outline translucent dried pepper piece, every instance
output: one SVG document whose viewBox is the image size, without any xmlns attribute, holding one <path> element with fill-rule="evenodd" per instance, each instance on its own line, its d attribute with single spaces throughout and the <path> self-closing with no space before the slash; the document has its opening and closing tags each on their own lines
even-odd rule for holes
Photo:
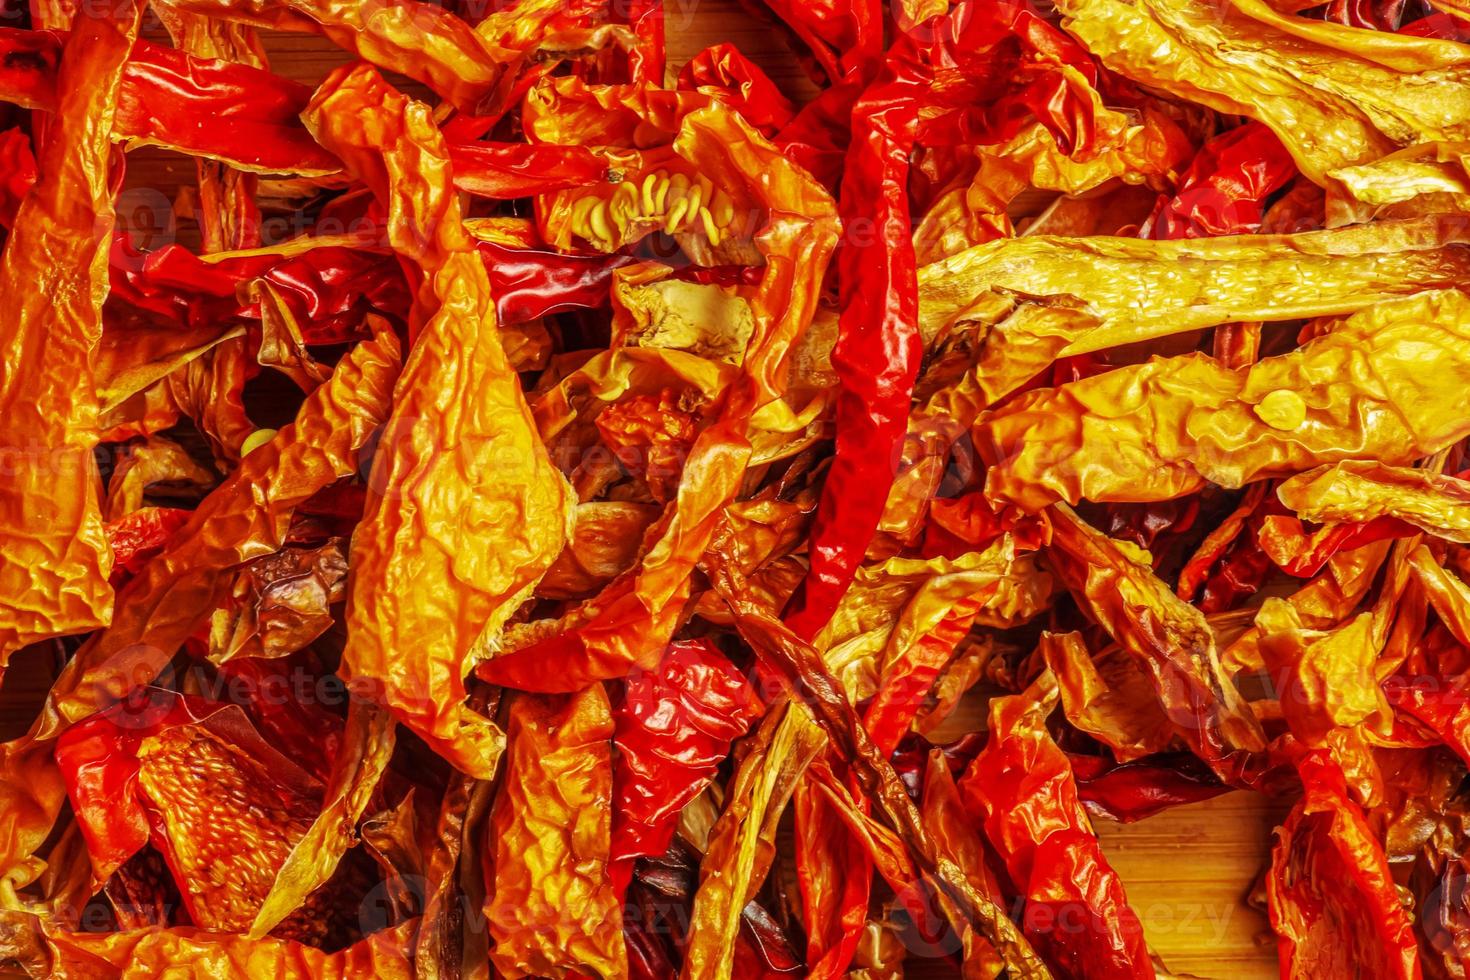
<svg viewBox="0 0 1470 980">
<path fill-rule="evenodd" d="M 1470 134 L 1470 97 L 1466 97 L 1464 80 L 1470 77 L 1470 60 L 1461 44 L 1361 30 L 1278 13 L 1262 0 L 1235 0 L 1217 5 L 1189 0 L 1151 0 L 1131 4 L 1110 0 L 1066 0 L 1058 5 L 1065 26 L 1109 67 L 1128 77 L 1225 114 L 1243 115 L 1268 124 L 1291 152 L 1304 175 L 1327 187 L 1336 168 L 1370 162 L 1409 144 Z"/>
<path fill-rule="evenodd" d="M 237 658 L 280 658 L 301 650 L 332 626 L 334 619 L 330 606 L 345 600 L 348 571 L 346 541 L 333 539 L 315 548 L 291 547 L 248 563 L 239 572 L 227 602 L 210 616 L 210 659 L 219 664 Z"/>
<path fill-rule="evenodd" d="M 1060 634 L 1043 632 L 1038 642 L 1038 652 L 1058 682 L 1062 705 L 1069 723 L 1111 748 L 1117 760 L 1125 762 L 1166 749 L 1176 735 L 1166 713 L 1161 709 L 1149 674 L 1121 646 L 1113 646 L 1093 656 L 1079 632 Z"/>
<path fill-rule="evenodd" d="M 450 163 L 427 106 L 398 95 L 371 67 L 340 69 L 321 86 L 306 116 L 309 127 L 369 185 L 388 212 L 391 244 L 425 276 L 410 317 L 414 343 L 394 391 L 393 413 L 376 448 L 365 515 L 353 537 L 345 672 L 373 681 L 395 716 L 468 774 L 491 777 L 504 737 L 490 721 L 466 706 L 464 680 L 472 647 L 483 635 L 492 645 L 506 619 L 527 596 L 562 549 L 573 520 L 571 495 L 536 432 L 517 376 L 507 363 L 499 337 L 488 275 L 463 227 L 461 207 L 448 182 Z"/>
<path fill-rule="evenodd" d="M 905 705 L 904 687 L 912 683 L 921 699 L 960 637 L 976 622 L 1003 628 L 1027 621 L 1046 608 L 1054 588 L 1052 577 L 1006 533 L 984 550 L 968 551 L 955 558 L 916 559 L 899 556 L 860 569 L 832 619 L 817 639 L 829 670 L 839 677 L 854 702 L 871 699 L 887 686 L 878 714 L 896 711 L 893 721 L 882 726 L 888 733 L 877 739 L 883 744 L 901 737 L 906 726 L 897 717 L 920 704 Z"/>
<path fill-rule="evenodd" d="M 623 698 L 614 711 L 617 760 L 614 771 L 614 810 L 611 856 L 614 880 L 625 884 L 634 858 L 661 855 L 668 849 L 680 809 L 706 787 L 730 749 L 731 741 L 743 735 L 764 710 L 747 681 L 718 649 L 707 641 L 690 640 L 673 643 L 655 672 L 631 674 L 625 682 Z"/>
<path fill-rule="evenodd" d="M 1048 957 L 1068 974 L 1090 977 L 1155 977 L 1138 916 L 1128 904 L 1121 881 L 1105 858 L 1080 801 L 1069 762 L 1046 729 L 1046 719 L 1058 702 L 1057 681 L 1046 672 L 1024 693 L 991 701 L 988 742 L 959 783 L 960 796 L 973 816 L 981 820 L 992 846 L 1003 856 L 1011 878 L 1028 900 L 1021 924 Z M 1067 930 L 1046 914 L 1048 909 L 1082 916 L 1086 926 Z"/>
<path fill-rule="evenodd" d="M 1232 322 L 1285 320 L 1350 313 L 1383 301 L 1429 289 L 1458 287 L 1470 271 L 1470 255 L 1463 221 L 1452 215 L 1295 234 L 1247 235 L 1165 241 L 1100 236 L 1073 238 L 1041 236 L 1002 240 L 979 245 L 919 269 L 920 327 L 925 338 L 935 337 L 946 325 L 967 319 L 1000 296 L 1015 294 L 1074 310 L 1084 318 L 1067 326 L 1058 356 L 1071 356 Z"/>
<path fill-rule="evenodd" d="M 1335 728 L 1361 724 L 1384 736 L 1390 727 L 1390 706 L 1373 670 L 1388 634 L 1387 608 L 1366 611 L 1331 629 L 1319 630 L 1306 629 L 1294 608 L 1284 600 L 1269 597 L 1256 616 L 1256 625 L 1262 632 L 1259 645 L 1266 668 L 1277 683 L 1283 713 L 1296 736 L 1309 746 L 1317 746 Z"/>
<path fill-rule="evenodd" d="M 793 796 L 794 859 L 802 902 L 803 924 L 807 937 L 808 977 L 826 979 L 844 975 L 855 955 L 866 921 L 873 875 L 872 862 L 862 844 L 842 826 L 840 814 L 809 777 L 799 781 Z"/>
<path fill-rule="evenodd" d="M 1141 501 L 1172 499 L 1213 483 L 1235 488 L 1265 478 L 1290 476 L 1322 464 L 1369 455 L 1386 464 L 1404 464 L 1439 451 L 1470 433 L 1470 422 L 1457 409 L 1459 384 L 1470 383 L 1470 295 L 1451 289 L 1385 302 L 1349 317 L 1296 350 L 1232 370 L 1201 354 L 1156 359 L 1053 388 L 1028 393 L 981 418 L 973 431 L 977 448 L 995 463 L 986 476 L 987 495 L 1034 510 L 1058 500 Z"/>
<path fill-rule="evenodd" d="M 510 707 L 506 772 L 491 816 L 487 875 L 493 875 L 494 887 L 484 911 L 495 944 L 490 959 L 505 977 L 573 977 L 590 971 L 604 977 L 623 977 L 628 970 L 620 906 L 610 874 L 613 784 L 611 749 L 614 724 L 604 686 L 595 683 L 578 694 L 559 697 L 518 695 Z"/>
<path fill-rule="evenodd" d="M 1402 521 L 1437 537 L 1461 543 L 1470 543 L 1470 481 L 1427 470 L 1393 466 L 1370 460 L 1347 460 L 1300 474 L 1280 484 L 1276 496 L 1303 519 L 1319 523 L 1364 522 L 1387 516 Z"/>
<path fill-rule="evenodd" d="M 40 178 L 21 201 L 0 258 L 0 293 L 8 298 L 3 311 L 0 392 L 0 440 L 5 447 L 0 500 L 0 672 L 13 651 L 40 639 L 92 629 L 107 623 L 112 615 L 111 563 L 96 492 L 97 468 L 91 452 L 97 441 L 99 403 L 95 392 L 94 359 L 102 328 L 102 304 L 107 288 L 105 257 L 113 220 L 110 129 L 127 54 L 138 33 L 140 7 L 126 2 L 99 15 L 82 18 L 61 53 L 57 74 L 57 104 L 38 151 Z"/>
<path fill-rule="evenodd" d="M 696 893 L 684 963 L 684 975 L 730 980 L 742 912 L 767 874 L 774 854 L 776 826 L 801 774 L 826 744 L 825 737 L 802 707 L 787 702 L 782 708 L 770 710 L 751 742 L 743 747 L 744 754 L 728 792 L 726 805 L 712 832 L 709 847 L 700 866 L 699 888 Z"/>
<path fill-rule="evenodd" d="M 1272 928 L 1277 932 L 1281 976 L 1294 980 L 1347 974 L 1404 980 L 1421 977 L 1420 959 L 1411 921 L 1399 898 L 1382 846 L 1358 805 L 1349 798 L 1341 771 L 1321 752 L 1307 754 L 1299 764 L 1305 792 L 1279 831 L 1266 884 Z"/>
</svg>

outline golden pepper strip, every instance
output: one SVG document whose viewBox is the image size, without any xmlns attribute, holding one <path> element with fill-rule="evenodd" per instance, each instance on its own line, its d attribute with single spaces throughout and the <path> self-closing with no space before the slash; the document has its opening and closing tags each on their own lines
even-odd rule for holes
<svg viewBox="0 0 1470 980">
<path fill-rule="evenodd" d="M 450 184 L 450 158 L 428 107 L 398 94 L 374 69 L 361 65 L 339 70 L 324 82 L 304 116 L 309 127 L 386 206 L 391 246 L 425 274 L 410 319 L 416 338 L 395 391 L 393 412 L 374 458 L 366 510 L 353 538 L 345 673 L 382 684 L 381 698 L 396 716 L 466 774 L 491 778 L 505 738 L 492 722 L 466 706 L 464 677 L 471 647 L 482 634 L 491 642 L 562 550 L 574 520 L 573 498 L 540 439 L 519 383 L 502 350 L 487 273 L 463 227 L 460 203 Z"/>
<path fill-rule="evenodd" d="M 508 725 L 510 741 L 505 775 L 493 809 L 488 839 L 493 852 L 493 891 L 484 910 L 494 944 L 491 958 L 497 972 L 508 980 L 529 976 L 559 978 L 592 975 L 614 980 L 629 974 L 622 930 L 622 908 L 607 869 L 610 861 L 613 781 L 611 748 L 614 724 L 607 695 L 601 684 L 593 684 L 577 694 L 565 696 L 519 695 L 511 706 Z"/>
<path fill-rule="evenodd" d="M 1172 499 L 1212 483 L 1234 488 L 1261 479 L 1290 476 L 1325 463 L 1370 456 L 1392 466 L 1425 457 L 1470 435 L 1470 416 L 1463 411 L 1463 393 L 1470 385 L 1470 296 L 1455 289 L 1390 301 L 1358 313 L 1298 349 L 1233 370 L 1202 354 L 1154 360 L 1020 397 L 979 419 L 973 431 L 976 448 L 993 462 L 986 479 L 986 495 L 1033 511 L 1058 500 L 1145 501 Z"/>
<path fill-rule="evenodd" d="M 1304 174 L 1327 187 L 1336 168 L 1371 162 L 1411 143 L 1470 137 L 1470 48 L 1457 43 L 1355 29 L 1278 14 L 1261 0 L 1225 0 L 1216 4 L 1199 0 L 1063 0 L 1057 4 L 1065 27 L 1109 67 L 1132 79 L 1226 114 L 1243 115 L 1263 122 L 1279 136 Z"/>
<path fill-rule="evenodd" d="M 1372 460 L 1348 460 L 1307 472 L 1283 482 L 1277 489 L 1277 497 L 1303 519 L 1319 523 L 1358 522 L 1389 515 L 1443 539 L 1470 544 L 1470 481 L 1425 470 L 1386 465 Z"/>
<path fill-rule="evenodd" d="M 827 744 L 827 739 L 803 707 L 785 701 L 770 710 L 746 750 L 729 789 L 726 806 L 711 833 L 709 846 L 701 864 L 682 975 L 687 980 L 730 980 L 742 912 L 768 873 L 774 854 L 777 825 L 803 773 Z"/>
<path fill-rule="evenodd" d="M 107 580 L 112 564 L 97 500 L 98 471 L 92 453 L 97 440 L 99 406 L 94 377 L 95 354 L 102 332 L 102 304 L 108 289 L 107 250 L 114 221 L 110 136 L 125 59 L 137 35 L 141 9 L 130 0 L 107 9 L 107 15 L 80 17 L 64 47 L 58 74 L 59 103 L 47 126 L 38 161 L 40 178 L 21 203 L 0 264 L 0 452 L 0 673 L 14 650 L 40 639 L 92 629 L 109 621 L 113 594 Z"/>
<path fill-rule="evenodd" d="M 1042 322 L 1044 337 L 1059 333 L 1066 339 L 1056 356 L 1069 356 L 1233 322 L 1272 321 L 1351 313 L 1381 301 L 1429 289 L 1456 287 L 1470 278 L 1470 250 L 1465 222 L 1459 216 L 1440 216 L 1289 235 L 1249 235 L 1158 241 L 1098 236 L 1082 238 L 1026 237 L 985 243 L 919 269 L 920 325 L 927 340 L 998 293 L 1047 298 L 1098 321 Z"/>
</svg>

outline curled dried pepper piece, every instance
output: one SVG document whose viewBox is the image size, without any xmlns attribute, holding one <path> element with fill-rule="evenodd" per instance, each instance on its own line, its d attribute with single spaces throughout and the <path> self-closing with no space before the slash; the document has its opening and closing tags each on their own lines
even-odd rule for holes
<svg viewBox="0 0 1470 980">
<path fill-rule="evenodd" d="M 348 568 L 345 540 L 332 539 L 318 548 L 288 547 L 279 552 L 247 563 L 240 571 L 227 602 L 213 613 L 210 622 L 210 659 L 219 664 L 238 658 L 283 658 L 305 647 L 329 628 L 334 622 L 330 606 L 345 599 Z"/>
<path fill-rule="evenodd" d="M 1266 884 L 1271 922 L 1277 934 L 1281 975 L 1292 980 L 1349 975 L 1398 980 L 1417 980 L 1421 975 L 1420 957 L 1411 922 L 1398 896 L 1382 846 L 1360 808 L 1349 796 L 1342 772 L 1324 751 L 1305 753 L 1298 763 L 1305 792 L 1279 831 Z"/>
<path fill-rule="evenodd" d="M 1393 466 L 1370 460 L 1347 460 L 1300 474 L 1282 483 L 1277 489 L 1277 497 L 1303 519 L 1319 523 L 1365 522 L 1387 517 L 1413 525 L 1435 536 L 1460 543 L 1470 543 L 1470 481 L 1428 470 Z"/>
<path fill-rule="evenodd" d="M 1180 752 L 1156 755 L 1115 764 L 1101 757 L 1073 755 L 1069 756 L 1080 799 L 1090 812 L 1124 823 L 1145 819 L 1172 807 L 1210 799 L 1230 791 L 1207 766 L 1192 754 Z"/>
<path fill-rule="evenodd" d="M 14 223 L 19 203 L 34 183 L 37 175 L 35 158 L 32 153 L 30 138 L 24 131 L 17 127 L 0 132 L 0 193 L 0 228 L 10 228 Z"/>
<path fill-rule="evenodd" d="M 707 94 L 719 93 L 753 126 L 769 137 L 784 128 L 795 114 L 796 109 L 765 72 L 743 55 L 733 44 L 723 42 L 702 50 L 680 69 L 678 83 L 681 88 L 695 89 Z"/>
<path fill-rule="evenodd" d="M 742 736 L 764 709 L 745 679 L 719 650 L 706 641 L 691 640 L 673 643 L 655 671 L 631 674 L 625 682 L 623 697 L 614 712 L 617 761 L 614 770 L 614 810 L 611 849 L 611 873 L 621 892 L 630 878 L 634 858 L 662 855 L 668 848 L 681 808 L 706 787 L 730 749 L 731 741 Z"/>
<path fill-rule="evenodd" d="M 591 971 L 602 977 L 625 977 L 628 967 L 622 931 L 621 907 L 610 874 L 613 784 L 611 749 L 614 724 L 604 686 L 594 683 L 578 694 L 563 696 L 518 695 L 510 708 L 506 770 L 489 825 L 491 852 L 487 852 L 487 877 L 493 875 L 493 890 L 484 911 L 495 944 L 490 958 L 503 976 L 573 977 Z"/>
<path fill-rule="evenodd" d="M 1152 676 L 1159 703 L 1178 733 L 1200 757 L 1213 764 L 1235 750 L 1259 751 L 1266 744 L 1259 724 L 1220 662 L 1214 631 L 1199 611 L 1176 597 L 1138 554 L 1086 524 L 1071 510 L 1060 505 L 1052 510 L 1053 537 L 1050 552 L 1058 575 L 1081 604 Z"/>
<path fill-rule="evenodd" d="M 856 835 L 847 832 L 834 803 L 823 794 L 812 778 L 806 777 L 798 782 L 793 798 L 794 855 L 802 903 L 803 923 L 807 936 L 807 964 L 810 978 L 830 978 L 844 975 L 855 955 L 867 917 L 873 873 L 872 860 Z"/>
<path fill-rule="evenodd" d="M 1203 146 L 1182 175 L 1173 198 L 1162 200 L 1152 218 L 1151 234 L 1156 239 L 1191 238 L 1255 232 L 1261 224 L 1266 199 L 1296 175 L 1296 168 L 1278 138 L 1264 125 L 1251 123 L 1219 135 Z"/>
<path fill-rule="evenodd" d="M 831 621 L 817 637 L 826 665 L 840 679 L 853 702 L 870 701 L 866 725 L 880 747 L 903 736 L 906 726 L 905 715 L 920 707 L 920 701 L 964 634 L 977 622 L 1004 628 L 1027 621 L 1044 609 L 1054 590 L 1052 576 L 1008 534 L 1004 534 L 982 551 L 967 551 L 952 559 L 917 560 L 900 556 L 861 568 Z"/>
<path fill-rule="evenodd" d="M 1354 314 L 1296 350 L 1234 370 L 1200 354 L 1153 360 L 1020 397 L 979 420 L 974 431 L 976 447 L 995 463 L 986 474 L 987 495 L 1034 510 L 1058 500 L 1139 501 L 1171 499 L 1201 488 L 1207 481 L 1234 488 L 1264 478 L 1290 476 L 1322 464 L 1368 455 L 1388 464 L 1405 464 L 1449 446 L 1470 433 L 1470 421 L 1456 410 L 1458 385 L 1470 382 L 1470 295 L 1451 289 L 1386 302 Z"/>
<path fill-rule="evenodd" d="M 107 524 L 105 528 L 113 555 L 112 585 L 116 588 L 129 578 L 137 574 L 146 563 L 162 549 L 170 536 L 187 521 L 190 511 L 178 508 L 143 507 Z"/>
<path fill-rule="evenodd" d="M 410 317 L 413 346 L 394 391 L 394 408 L 375 453 L 365 514 L 353 537 L 345 672 L 382 684 L 381 696 L 396 716 L 467 773 L 489 779 L 504 741 L 494 724 L 465 705 L 464 679 L 472 647 L 484 635 L 489 643 L 561 551 L 574 518 L 565 482 L 548 458 L 500 341 L 489 280 L 462 223 L 462 210 L 447 181 L 450 162 L 427 107 L 399 95 L 370 67 L 340 70 L 323 83 L 305 117 L 320 139 L 370 186 L 388 210 L 391 245 L 425 276 Z"/>
<path fill-rule="evenodd" d="M 94 352 L 102 332 L 102 304 L 106 291 L 105 251 L 114 216 L 109 133 L 128 50 L 136 38 L 140 14 L 137 4 L 125 3 L 98 16 L 83 18 L 61 52 L 57 75 L 57 104 L 37 155 L 41 177 L 21 201 L 0 258 L 0 293 L 8 298 L 0 317 L 5 370 L 0 382 L 0 443 L 5 457 L 0 482 L 0 673 L 14 650 L 38 640 L 106 625 L 112 614 L 111 563 L 96 492 L 97 470 L 92 450 L 97 440 L 99 406 L 94 381 Z"/>
<path fill-rule="evenodd" d="M 1025 692 L 991 701 L 987 743 L 958 784 L 962 800 L 973 816 L 983 822 L 987 838 L 1005 860 L 1009 874 L 1028 901 L 1021 925 L 1047 957 L 1068 975 L 1092 978 L 1152 978 L 1155 974 L 1137 914 L 1128 906 L 1122 883 L 1105 858 L 1081 802 L 1067 756 L 1057 747 L 1046 727 L 1046 719 L 1059 701 L 1056 680 L 1046 672 Z M 1071 916 L 1070 926 L 1061 918 Z"/>
<path fill-rule="evenodd" d="M 68 730 L 58 741 L 55 753 L 92 854 L 96 879 L 102 881 L 147 840 L 164 855 L 192 923 L 212 931 L 241 932 L 249 926 L 266 895 L 277 868 L 310 825 L 320 799 L 321 784 L 264 741 L 237 706 L 222 706 L 155 689 L 148 689 Z M 330 895 L 306 901 L 281 928 L 282 934 L 316 945 L 330 943 L 356 928 L 344 909 L 330 907 Z"/>
<path fill-rule="evenodd" d="M 1038 653 L 1058 682 L 1063 711 L 1071 724 L 1109 747 L 1119 761 L 1125 762 L 1165 750 L 1175 738 L 1174 729 L 1161 707 L 1149 673 L 1121 646 L 1112 646 L 1093 655 L 1080 632 L 1061 634 L 1043 632 L 1038 642 Z"/>
</svg>

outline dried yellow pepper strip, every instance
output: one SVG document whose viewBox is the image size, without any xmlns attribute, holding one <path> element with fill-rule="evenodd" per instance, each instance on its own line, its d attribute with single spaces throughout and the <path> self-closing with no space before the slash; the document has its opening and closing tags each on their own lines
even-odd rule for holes
<svg viewBox="0 0 1470 980">
<path fill-rule="evenodd" d="M 1435 536 L 1461 543 L 1470 543 L 1470 481 L 1425 470 L 1386 465 L 1372 460 L 1349 460 L 1314 470 L 1285 481 L 1277 489 L 1278 499 L 1304 519 L 1321 523 L 1366 521 L 1383 516 L 1390 516 L 1411 524 Z"/>
<path fill-rule="evenodd" d="M 1465 222 L 1459 216 L 1442 216 L 1291 235 L 1251 235 L 1168 241 L 1105 237 L 1073 238 L 1027 237 L 989 242 L 919 269 L 920 323 L 926 339 L 1004 293 L 1050 299 L 1096 319 L 1095 327 L 1082 322 L 1063 326 L 1073 332 L 1058 354 L 1074 355 L 1232 322 L 1271 321 L 1350 313 L 1383 300 L 1432 288 L 1454 287 L 1470 279 L 1470 250 Z M 1045 323 L 1047 337 L 1057 325 Z"/>
<path fill-rule="evenodd" d="M 1235 488 L 1260 479 L 1291 476 L 1322 464 L 1364 456 L 1399 465 L 1433 454 L 1470 434 L 1470 417 L 1463 412 L 1463 393 L 1470 384 L 1470 295 L 1448 289 L 1384 303 L 1358 313 L 1298 349 L 1236 370 L 1200 354 L 1148 361 L 1058 387 L 1029 393 L 980 418 L 974 429 L 975 447 L 994 462 L 987 475 L 986 492 L 991 498 L 1035 510 L 1058 500 L 1144 501 L 1171 499 L 1213 483 Z"/>
<path fill-rule="evenodd" d="M 107 581 L 112 562 L 97 501 L 98 471 L 92 452 L 97 440 L 99 404 L 94 377 L 95 353 L 102 333 L 102 304 L 108 289 L 107 250 L 114 217 L 110 176 L 111 130 L 124 63 L 138 32 L 139 6 L 126 1 L 108 9 L 108 16 L 80 16 L 64 47 L 58 76 L 59 102 L 47 125 L 38 163 L 41 177 L 21 203 L 0 264 L 0 436 L 0 673 L 12 652 L 34 641 L 95 628 L 111 619 L 113 592 Z"/>
<path fill-rule="evenodd" d="M 494 944 L 491 958 L 497 972 L 508 980 L 529 976 L 559 978 L 593 975 L 614 980 L 629 975 L 622 930 L 622 909 L 608 870 L 611 849 L 613 776 L 611 754 L 614 723 L 604 686 L 595 683 L 577 694 L 566 696 L 519 695 L 510 707 L 506 773 L 493 809 L 488 840 L 493 853 L 493 891 L 484 910 Z"/>
<path fill-rule="evenodd" d="M 366 511 L 352 541 L 345 673 L 382 684 L 380 700 L 465 774 L 490 779 L 505 742 L 498 727 L 466 705 L 464 676 L 471 647 L 482 634 L 492 639 L 560 553 L 574 523 L 573 497 L 540 440 L 518 380 L 501 347 L 487 272 L 463 227 L 460 203 L 451 185 L 448 153 L 428 107 L 402 96 L 368 65 L 341 69 L 324 82 L 304 117 L 309 127 L 386 206 L 391 245 L 424 273 L 410 321 L 416 338 L 394 393 L 394 409 L 374 458 Z"/>
<path fill-rule="evenodd" d="M 1263 122 L 1278 135 L 1306 177 L 1329 187 L 1334 169 L 1375 161 L 1400 148 L 1422 142 L 1470 137 L 1470 48 L 1453 42 L 1367 31 L 1280 15 L 1261 0 L 1226 0 L 1217 4 L 1193 0 L 1062 0 L 1057 5 L 1066 28 L 1113 69 L 1133 79 L 1223 113 L 1243 115 Z"/>
</svg>

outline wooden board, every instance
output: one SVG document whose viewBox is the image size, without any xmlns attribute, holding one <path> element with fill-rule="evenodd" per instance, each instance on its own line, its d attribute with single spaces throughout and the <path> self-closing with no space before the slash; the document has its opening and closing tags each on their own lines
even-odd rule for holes
<svg viewBox="0 0 1470 980">
<path fill-rule="evenodd" d="M 1277 977 L 1275 950 L 1264 915 L 1244 902 L 1267 856 L 1271 832 L 1283 815 L 1283 807 L 1253 794 L 1235 793 L 1204 803 L 1180 808 L 1128 827 L 1100 820 L 1097 828 L 1106 852 L 1123 877 L 1150 944 L 1172 971 L 1225 980 Z M 707 45 L 730 41 L 761 65 L 792 98 L 805 99 L 815 90 L 785 46 L 781 31 L 749 15 L 733 0 L 706 0 L 700 3 L 670 1 L 668 27 L 671 71 Z M 131 154 L 121 221 L 125 227 L 153 233 L 145 236 L 154 247 L 168 240 L 198 241 L 186 221 L 176 220 L 172 209 L 179 187 L 193 183 L 194 167 L 190 160 L 164 151 L 144 149 Z M 297 35 L 270 35 L 265 39 L 274 70 L 308 83 L 316 82 L 347 57 L 319 39 Z M 37 681 L 39 663 L 28 670 L 18 664 L 0 695 L 0 717 L 8 736 L 23 728 L 44 685 Z M 912 960 L 910 976 L 941 976 L 933 964 Z"/>
</svg>

